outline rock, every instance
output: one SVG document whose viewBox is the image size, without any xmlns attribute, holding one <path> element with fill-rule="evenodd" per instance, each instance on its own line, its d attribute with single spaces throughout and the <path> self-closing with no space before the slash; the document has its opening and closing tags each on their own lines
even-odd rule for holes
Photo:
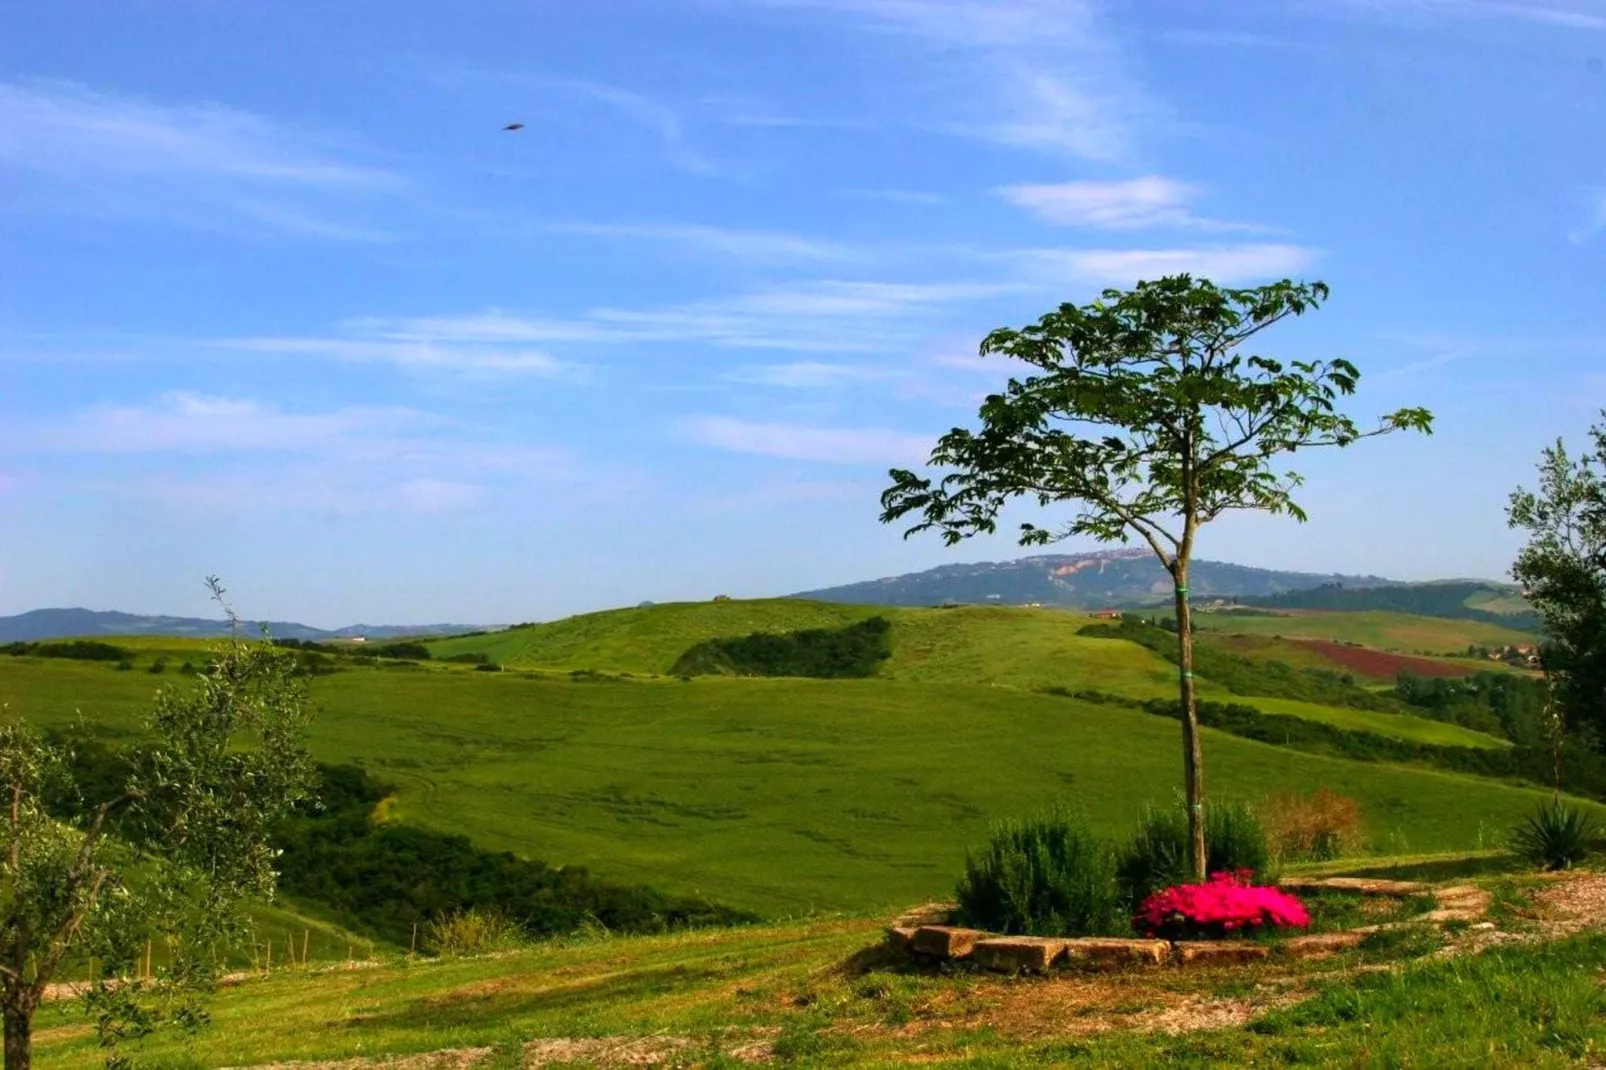
<svg viewBox="0 0 1606 1070">
<path fill-rule="evenodd" d="M 886 941 L 889 947 L 903 954 L 909 954 L 913 948 L 913 941 L 916 930 L 910 927 L 894 925 L 886 930 Z"/>
<path fill-rule="evenodd" d="M 1285 878 L 1278 883 L 1284 890 L 1316 892 L 1325 890 L 1354 892 L 1360 894 L 1383 895 L 1397 897 L 1405 897 L 1430 891 L 1428 886 L 1418 882 L 1365 878 Z"/>
<path fill-rule="evenodd" d="M 978 965 L 986 969 L 1009 973 L 1045 971 L 1064 954 L 1067 941 L 1062 938 L 1022 937 L 998 937 L 982 939 L 974 944 L 973 959 Z"/>
<path fill-rule="evenodd" d="M 962 959 L 970 956 L 977 941 L 986 935 L 978 930 L 938 925 L 924 925 L 916 929 L 911 941 L 911 951 L 940 959 Z"/>
<path fill-rule="evenodd" d="M 1354 931 L 1345 931 L 1296 937 L 1283 941 L 1277 948 L 1284 957 L 1300 959 L 1321 957 L 1356 947 L 1364 942 L 1369 933 Z"/>
<path fill-rule="evenodd" d="M 1470 926 L 1470 930 L 1483 932 L 1492 931 L 1496 929 L 1495 923 L 1486 921 L 1474 924 Z"/>
<path fill-rule="evenodd" d="M 1178 942 L 1176 946 L 1179 959 L 1183 965 L 1200 964 L 1210 965 L 1223 964 L 1238 964 L 1263 960 L 1269 956 L 1269 948 L 1262 944 L 1227 942 L 1200 941 L 1196 942 Z"/>
<path fill-rule="evenodd" d="M 1150 939 L 1080 938 L 1066 941 L 1066 959 L 1070 964 L 1106 968 L 1139 965 L 1156 965 L 1164 963 L 1170 956 L 1170 945 L 1167 941 Z"/>
<path fill-rule="evenodd" d="M 957 907 L 955 903 L 929 902 L 909 909 L 893 920 L 891 924 L 895 927 L 908 928 L 917 928 L 928 925 L 948 925 Z"/>
</svg>

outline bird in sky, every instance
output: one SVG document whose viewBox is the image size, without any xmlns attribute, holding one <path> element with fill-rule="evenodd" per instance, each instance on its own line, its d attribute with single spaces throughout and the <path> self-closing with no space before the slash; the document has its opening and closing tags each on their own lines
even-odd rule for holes
<svg viewBox="0 0 1606 1070">
<path fill-rule="evenodd" d="M 525 124 L 521 122 L 512 122 L 503 127 L 503 131 L 517 131 L 523 129 Z"/>
</svg>

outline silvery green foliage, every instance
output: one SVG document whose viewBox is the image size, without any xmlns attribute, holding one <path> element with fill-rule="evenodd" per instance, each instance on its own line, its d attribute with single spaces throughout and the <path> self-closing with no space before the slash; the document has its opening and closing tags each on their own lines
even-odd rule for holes
<svg viewBox="0 0 1606 1070">
<path fill-rule="evenodd" d="M 67 775 L 73 757 L 69 746 L 46 741 L 19 722 L 0 723 L 0 793 L 5 849 L 0 859 L 0 1003 L 6 1020 L 6 1070 L 27 1066 L 30 1021 L 46 986 L 68 961 L 94 961 L 100 969 L 86 1001 L 115 1066 L 117 1044 L 167 1026 L 196 1029 L 207 1022 L 200 998 L 216 984 L 228 949 L 244 931 L 243 905 L 250 896 L 272 896 L 275 878 L 269 832 L 293 807 L 309 798 L 315 771 L 302 742 L 311 715 L 291 653 L 237 636 L 216 649 L 209 669 L 181 685 L 160 691 L 133 772 L 120 792 L 108 799 L 78 799 Z M 139 964 L 153 941 L 163 948 L 162 965 L 141 980 Z M 221 602 L 222 588 L 210 581 Z"/>
</svg>

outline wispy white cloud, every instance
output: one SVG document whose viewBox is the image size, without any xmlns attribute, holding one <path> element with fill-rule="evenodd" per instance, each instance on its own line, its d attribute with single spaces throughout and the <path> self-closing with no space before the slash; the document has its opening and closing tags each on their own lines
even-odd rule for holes
<svg viewBox="0 0 1606 1070">
<path fill-rule="evenodd" d="M 1575 0 L 1571 3 L 1528 2 L 1524 0 L 1337 0 L 1338 7 L 1387 16 L 1397 16 L 1405 14 L 1479 20 L 1506 19 L 1564 28 L 1598 31 L 1606 31 L 1606 7 L 1597 0 Z"/>
<path fill-rule="evenodd" d="M 720 416 L 699 416 L 686 421 L 682 429 L 688 439 L 699 444 L 735 452 L 782 459 L 853 465 L 858 464 L 871 465 L 918 462 L 926 456 L 932 444 L 929 438 L 886 429 L 872 428 L 829 428 L 778 422 L 758 422 Z"/>
<path fill-rule="evenodd" d="M 727 297 L 649 308 L 600 307 L 570 318 L 522 315 L 494 309 L 465 315 L 392 320 L 364 319 L 346 325 L 363 340 L 347 340 L 353 356 L 388 347 L 428 346 L 450 353 L 467 346 L 569 343 L 652 343 L 697 342 L 724 348 L 811 352 L 876 352 L 911 341 L 911 327 L 934 312 L 1029 288 L 1016 280 L 908 283 L 883 281 L 819 279 L 761 288 Z"/>
<path fill-rule="evenodd" d="M 810 262 L 849 262 L 869 259 L 866 251 L 835 242 L 780 232 L 677 223 L 644 223 L 610 224 L 576 222 L 555 224 L 547 228 L 555 232 L 588 236 L 659 241 L 741 260 L 761 263 Z"/>
<path fill-rule="evenodd" d="M 1112 249 L 1037 249 L 1004 254 L 1018 264 L 1024 276 L 1046 286 L 1078 283 L 1121 286 L 1183 272 L 1229 284 L 1300 275 L 1315 264 L 1320 251 L 1294 244 L 1254 243 L 1190 248 Z"/>
<path fill-rule="evenodd" d="M 320 413 L 297 413 L 252 400 L 231 399 L 183 391 L 168 393 L 152 404 L 95 407 L 80 411 L 41 436 L 40 446 L 74 452 L 121 453 L 168 452 L 304 452 L 377 435 L 391 436 L 441 426 L 439 418 L 405 408 L 348 408 Z"/>
<path fill-rule="evenodd" d="M 801 361 L 781 364 L 746 365 L 729 372 L 725 378 L 731 381 L 795 389 L 816 389 L 837 387 L 896 378 L 905 373 L 893 369 L 857 364 L 830 363 L 813 361 Z"/>
<path fill-rule="evenodd" d="M 1199 194 L 1198 186 L 1152 175 L 1125 180 L 1109 181 L 1076 181 L 1054 184 L 1022 184 L 1003 187 L 995 191 L 1009 203 L 1027 210 L 1054 224 L 1105 229 L 1134 229 L 1154 227 L 1169 227 L 1220 230 L 1258 230 L 1250 225 L 1226 223 L 1194 216 L 1188 206 Z"/>
<path fill-rule="evenodd" d="M 403 187 L 401 178 L 389 170 L 352 161 L 350 148 L 221 104 L 166 104 L 100 92 L 77 83 L 54 81 L 0 81 L 0 162 L 26 184 L 29 205 L 92 214 L 152 215 L 204 229 L 218 229 L 218 213 L 258 228 L 340 241 L 373 241 L 389 237 L 377 229 L 330 217 L 334 203 L 348 210 L 354 199 Z"/>
<path fill-rule="evenodd" d="M 996 142 L 1103 162 L 1123 160 L 1132 154 L 1136 127 L 1157 108 L 1127 71 L 1118 47 L 1091 5 L 1083 0 L 748 0 L 765 7 L 821 10 L 925 47 L 932 66 L 931 82 L 945 96 L 949 129 Z"/>
<path fill-rule="evenodd" d="M 111 495 L 130 496 L 198 512 L 324 511 L 337 513 L 394 512 L 421 514 L 472 508 L 492 500 L 501 489 L 535 483 L 564 485 L 594 478 L 566 450 L 484 437 L 455 420 L 410 408 L 349 406 L 319 411 L 293 410 L 271 402 L 178 390 L 139 404 L 90 406 L 54 420 L 16 430 L 7 446 L 33 460 L 90 455 L 96 460 L 90 488 Z M 123 467 L 115 481 L 107 482 L 103 473 L 112 462 Z"/>
<path fill-rule="evenodd" d="M 575 79 L 536 79 L 537 83 L 573 93 L 604 105 L 655 134 L 663 144 L 672 162 L 686 171 L 702 174 L 715 174 L 720 169 L 713 161 L 689 144 L 680 115 L 667 104 L 644 94 L 615 85 Z"/>
<path fill-rule="evenodd" d="M 259 336 L 219 339 L 214 344 L 225 349 L 296 357 L 332 359 L 340 362 L 385 364 L 423 372 L 440 372 L 472 376 L 527 376 L 575 381 L 585 378 L 588 370 L 582 365 L 558 359 L 539 350 L 509 345 L 481 344 L 479 339 L 458 342 L 421 337 L 405 339 L 351 336 Z"/>
</svg>

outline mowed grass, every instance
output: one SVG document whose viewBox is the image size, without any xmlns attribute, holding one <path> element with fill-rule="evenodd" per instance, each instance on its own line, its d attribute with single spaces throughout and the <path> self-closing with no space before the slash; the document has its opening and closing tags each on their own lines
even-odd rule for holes
<svg viewBox="0 0 1606 1070">
<path fill-rule="evenodd" d="M 1535 634 L 1478 621 L 1442 619 L 1382 611 L 1344 612 L 1291 612 L 1265 616 L 1245 616 L 1199 613 L 1195 625 L 1201 630 L 1234 634 L 1275 636 L 1354 642 L 1380 650 L 1408 654 L 1450 654 L 1464 651 L 1470 645 L 1495 647 L 1536 643 Z"/>
<path fill-rule="evenodd" d="M 1122 836 L 1144 802 L 1170 802 L 1181 780 L 1177 725 L 1144 713 L 998 687 L 891 680 L 841 681 L 723 679 L 581 682 L 512 673 L 359 668 L 311 681 L 321 711 L 313 731 L 313 750 L 323 761 L 363 763 L 400 788 L 393 812 L 403 819 L 555 863 L 584 865 L 605 877 L 700 894 L 772 917 L 827 911 L 880 912 L 950 891 L 967 847 L 983 842 L 988 821 L 1063 799 L 1083 808 L 1101 829 Z M 1373 848 L 1390 853 L 1477 848 L 1496 841 L 1545 794 L 1475 778 L 1309 755 L 1207 731 L 1207 784 L 1215 795 L 1255 798 L 1277 790 L 1328 787 L 1361 801 Z M 115 731 L 135 732 L 158 683 L 180 681 L 82 663 L 0 657 L 0 702 L 41 725 L 65 725 L 78 717 Z"/>
<path fill-rule="evenodd" d="M 926 1064 L 972 1068 L 1188 1066 L 1550 1067 L 1589 1064 L 1606 1042 L 1606 938 L 1598 933 L 1445 960 L 1424 956 L 1432 942 L 1397 948 L 1395 968 L 1355 974 L 1353 957 L 1290 969 L 1271 965 L 1236 970 L 1140 971 L 1094 978 L 1008 979 L 978 973 L 913 972 L 873 953 L 880 934 L 872 922 L 823 922 L 627 939 L 552 943 L 501 957 L 427 962 L 394 961 L 363 971 L 284 972 L 222 990 L 213 1004 L 214 1025 L 187 1044 L 166 1035 L 139 1052 L 156 1066 L 191 1067 L 369 1059 L 477 1048 L 485 1067 L 515 1067 L 532 1055 L 569 1065 L 721 1065 L 742 1050 L 781 1064 L 820 1067 Z M 102 1057 L 79 1008 L 60 1002 L 42 1009 L 35 1029 L 42 1064 L 67 1068 L 98 1067 Z M 1153 1031 L 1169 1015 L 1194 1031 Z"/>
</svg>

